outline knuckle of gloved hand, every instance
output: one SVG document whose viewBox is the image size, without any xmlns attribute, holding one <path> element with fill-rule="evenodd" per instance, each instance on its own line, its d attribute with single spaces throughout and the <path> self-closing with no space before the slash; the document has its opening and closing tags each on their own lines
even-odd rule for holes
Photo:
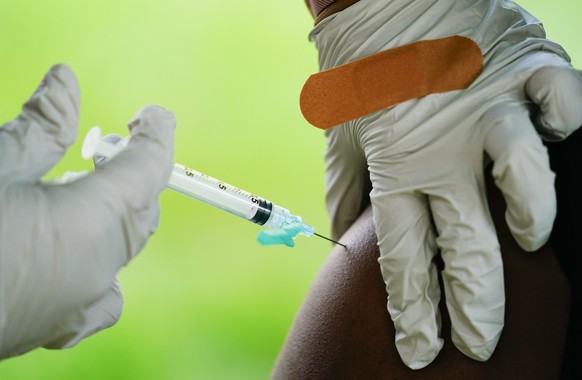
<svg viewBox="0 0 582 380">
<path fill-rule="evenodd" d="M 32 97 L 23 107 L 23 112 L 21 116 L 21 120 L 36 126 L 38 130 L 50 135 L 52 140 L 64 147 L 70 146 L 76 139 L 77 135 L 78 113 L 68 111 L 59 107 L 55 107 L 50 98 L 42 93 Z"/>
<path fill-rule="evenodd" d="M 35 120 L 42 121 L 46 119 L 43 109 L 42 103 L 45 99 L 45 95 L 48 90 L 46 86 L 43 81 L 39 86 L 34 94 L 24 103 L 23 108 L 23 116 Z M 49 124 L 54 122 L 52 120 L 48 119 Z"/>
</svg>

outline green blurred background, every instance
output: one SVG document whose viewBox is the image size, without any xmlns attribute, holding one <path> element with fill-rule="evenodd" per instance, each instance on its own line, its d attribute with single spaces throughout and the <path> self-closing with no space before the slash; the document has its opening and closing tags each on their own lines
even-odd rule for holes
<svg viewBox="0 0 582 380">
<path fill-rule="evenodd" d="M 66 171 L 92 170 L 92 164 L 79 158 L 82 138 L 92 125 L 100 125 L 106 133 L 127 134 L 126 125 L 136 111 L 146 104 L 161 104 L 177 115 L 176 161 L 271 200 L 300 215 L 322 233 L 330 233 L 324 204 L 323 161 L 324 139 L 321 132 L 305 123 L 299 111 L 298 96 L 305 79 L 318 68 L 315 47 L 306 40 L 313 22 L 302 1 L 177 0 L 23 1 L 0 0 L 0 121 L 12 120 L 52 63 L 68 63 L 77 74 L 81 87 L 82 108 L 78 140 L 48 177 L 58 177 Z M 259 227 L 167 190 L 161 197 L 162 218 L 160 228 L 139 256 L 119 274 L 125 294 L 125 310 L 118 324 L 66 351 L 38 350 L 0 363 L 0 379 L 110 379 L 267 379 L 294 316 L 331 246 L 321 239 L 298 237 L 296 248 L 259 246 L 255 241 Z M 578 0 L 527 0 L 520 3 L 544 21 L 549 37 L 562 43 L 570 53 L 576 66 L 582 66 L 582 3 Z"/>
</svg>

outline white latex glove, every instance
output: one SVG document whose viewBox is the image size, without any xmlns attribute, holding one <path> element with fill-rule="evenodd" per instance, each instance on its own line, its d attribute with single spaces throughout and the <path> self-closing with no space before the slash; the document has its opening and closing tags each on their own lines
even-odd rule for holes
<svg viewBox="0 0 582 380">
<path fill-rule="evenodd" d="M 445 265 L 442 274 L 448 309 L 451 317 L 453 343 L 465 354 L 477 360 L 487 360 L 493 352 L 502 331 L 504 319 L 504 293 L 503 268 L 495 231 L 488 210 L 484 183 L 483 164 L 490 159 L 494 160 L 493 175 L 508 204 L 506 218 L 515 238 L 525 250 L 535 250 L 547 241 L 555 215 L 554 175 L 550 170 L 546 150 L 530 119 L 530 98 L 539 104 L 541 111 L 537 116 L 543 136 L 562 139 L 582 125 L 582 76 L 570 67 L 568 57 L 558 44 L 546 40 L 542 24 L 511 1 L 454 0 L 398 1 L 361 0 L 345 10 L 320 22 L 309 36 L 316 43 L 320 56 L 320 68 L 324 70 L 412 42 L 458 35 L 470 38 L 480 46 L 484 56 L 484 71 L 468 89 L 414 99 L 327 130 L 327 201 L 336 240 L 350 226 L 365 205 L 369 178 L 372 186 L 371 199 L 381 255 L 379 259 L 388 295 L 388 309 L 396 327 L 396 345 L 404 363 L 415 370 L 431 363 L 442 347 L 439 310 L 440 292 L 434 257 L 440 248 Z"/>
<path fill-rule="evenodd" d="M 166 185 L 172 168 L 175 119 L 172 113 L 156 106 L 145 107 L 137 113 L 129 125 L 131 141 L 125 150 L 87 176 L 62 185 L 42 183 L 40 178 L 60 160 L 66 150 L 76 139 L 79 110 L 79 88 L 73 72 L 66 65 L 57 65 L 51 68 L 36 91 L 24 106 L 21 115 L 0 129 L 0 251 L 0 358 L 18 355 L 40 346 L 55 348 L 71 346 L 81 339 L 114 323 L 121 313 L 122 299 L 115 277 L 118 270 L 139 252 L 158 225 L 159 213 L 157 198 Z"/>
</svg>

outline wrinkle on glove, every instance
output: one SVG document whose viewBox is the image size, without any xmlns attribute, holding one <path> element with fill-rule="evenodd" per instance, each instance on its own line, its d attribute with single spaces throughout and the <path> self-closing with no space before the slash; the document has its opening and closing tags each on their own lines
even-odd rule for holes
<svg viewBox="0 0 582 380">
<path fill-rule="evenodd" d="M 73 347 L 83 339 L 115 324 L 120 318 L 123 306 L 123 299 L 119 282 L 115 279 L 109 291 L 102 297 L 95 302 L 85 307 L 59 322 L 55 330 L 54 334 L 55 338 L 42 346 L 45 348 L 50 349 L 60 349 Z"/>
<path fill-rule="evenodd" d="M 503 267 L 496 235 L 487 206 L 483 174 L 483 163 L 493 159 L 495 180 L 509 204 L 506 218 L 514 236 L 525 250 L 535 250 L 547 240 L 555 214 L 554 175 L 549 167 L 547 153 L 535 128 L 540 128 L 545 137 L 564 138 L 582 124 L 582 116 L 574 114 L 559 126 L 545 112 L 552 110 L 551 115 L 563 114 L 560 93 L 576 107 L 582 104 L 582 95 L 576 85 L 568 87 L 545 82 L 546 70 L 554 68 L 570 82 L 581 81 L 580 74 L 571 68 L 568 56 L 559 45 L 546 39 L 542 23 L 511 1 L 465 0 L 391 1 L 362 0 L 350 7 L 321 21 L 309 35 L 318 48 L 320 69 L 325 70 L 390 49 L 419 41 L 458 35 L 475 40 L 484 55 L 484 70 L 467 90 L 432 95 L 407 101 L 390 108 L 361 117 L 327 130 L 327 205 L 334 224 L 334 236 L 340 236 L 354 219 L 361 197 L 354 189 L 363 189 L 368 173 L 372 184 L 370 196 L 381 255 L 379 260 L 389 297 L 387 306 L 396 328 L 396 346 L 404 363 L 415 370 L 431 363 L 442 346 L 438 311 L 434 306 L 440 299 L 433 258 L 439 248 L 444 261 L 443 279 L 448 309 L 452 323 L 452 340 L 459 350 L 475 360 L 484 361 L 492 355 L 504 325 L 504 288 Z M 529 117 L 533 99 L 540 102 L 542 124 L 534 127 Z"/>
<path fill-rule="evenodd" d="M 130 125 L 132 140 L 127 149 L 100 167 L 93 173 L 61 185 L 42 183 L 41 176 L 57 163 L 76 138 L 80 103 L 79 88 L 74 73 L 65 65 L 56 65 L 49 70 L 38 89 L 24 106 L 22 114 L 0 128 L 0 266 L 0 359 L 21 354 L 40 346 L 66 347 L 93 333 L 114 323 L 121 312 L 121 296 L 115 284 L 115 274 L 140 250 L 157 227 L 159 218 L 157 199 L 169 177 L 172 166 L 175 119 L 172 113 L 156 106 L 145 107 L 137 113 Z"/>
</svg>

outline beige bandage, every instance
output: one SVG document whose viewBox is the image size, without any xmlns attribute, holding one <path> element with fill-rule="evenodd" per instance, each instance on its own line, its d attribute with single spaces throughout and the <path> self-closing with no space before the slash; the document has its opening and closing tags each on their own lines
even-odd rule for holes
<svg viewBox="0 0 582 380">
<path fill-rule="evenodd" d="M 300 97 L 301 111 L 308 122 L 321 129 L 326 129 L 414 98 L 418 98 L 431 94 L 440 93 L 467 88 L 479 75 L 483 68 L 483 55 L 478 45 L 471 39 L 459 35 L 438 39 L 421 41 L 385 51 L 310 76 L 303 87 Z"/>
</svg>

